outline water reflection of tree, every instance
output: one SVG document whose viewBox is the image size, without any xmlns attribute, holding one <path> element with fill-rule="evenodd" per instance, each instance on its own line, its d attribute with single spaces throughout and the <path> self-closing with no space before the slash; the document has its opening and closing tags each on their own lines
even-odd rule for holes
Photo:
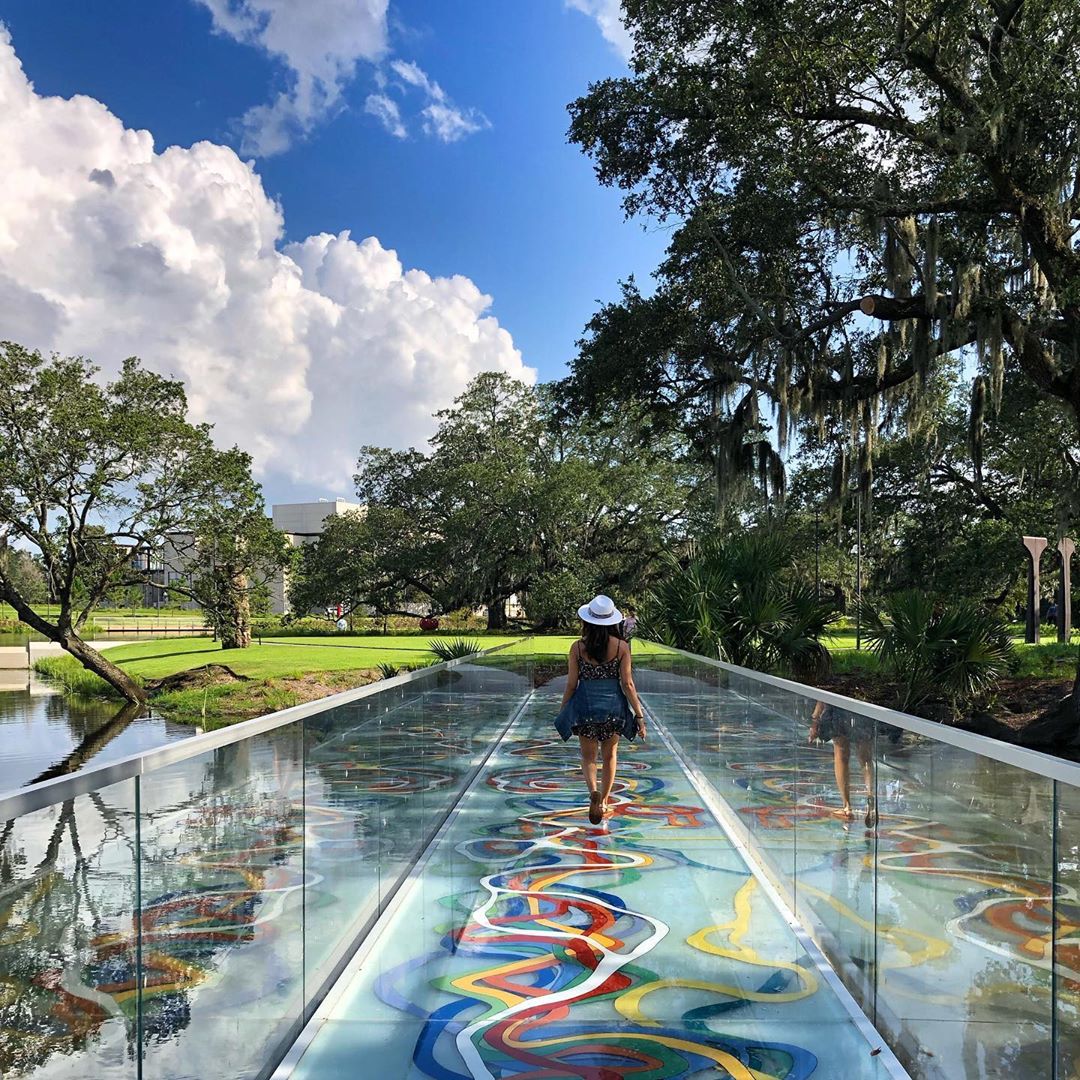
<svg viewBox="0 0 1080 1080">
<path fill-rule="evenodd" d="M 6 823 L 0 853 L 0 982 L 0 1070 L 6 1075 L 41 1065 L 56 1053 L 71 1054 L 83 1049 L 89 1039 L 116 1011 L 104 995 L 92 995 L 70 986 L 66 976 L 84 946 L 79 939 L 82 928 L 122 914 L 112 899 L 96 894 L 91 879 L 91 865 L 97 855 L 110 844 L 122 839 L 119 817 L 110 809 L 96 852 L 89 856 L 83 849 L 74 799 L 57 806 L 56 820 L 45 838 L 43 857 L 30 868 L 27 853 L 28 843 L 16 843 L 16 823 Z"/>
<path fill-rule="evenodd" d="M 32 784 L 42 782 L 79 771 L 111 742 L 126 730 L 132 722 L 143 714 L 145 708 L 137 703 L 127 703 L 110 719 L 85 732 L 82 738 L 72 750 L 27 783 Z"/>
<path fill-rule="evenodd" d="M 31 700 L 38 703 L 44 717 L 47 722 L 65 725 L 76 742 L 97 728 L 108 722 L 116 713 L 117 707 L 115 702 L 78 697 L 74 695 L 52 693 Z"/>
</svg>

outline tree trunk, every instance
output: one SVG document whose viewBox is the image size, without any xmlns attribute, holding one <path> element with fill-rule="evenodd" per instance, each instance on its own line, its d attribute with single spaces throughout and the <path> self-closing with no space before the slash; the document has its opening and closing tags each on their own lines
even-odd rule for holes
<svg viewBox="0 0 1080 1080">
<path fill-rule="evenodd" d="M 146 691 L 126 672 L 77 636 L 69 633 L 60 637 L 57 642 L 87 669 L 95 673 L 109 684 L 126 700 L 134 704 L 145 705 L 147 700 Z"/>
<path fill-rule="evenodd" d="M 252 640 L 250 612 L 250 601 L 245 574 L 237 573 L 229 583 L 229 592 L 232 603 L 221 629 L 221 649 L 240 649 L 250 647 Z"/>
<path fill-rule="evenodd" d="M 487 628 L 489 631 L 496 630 L 503 630 L 507 627 L 506 604 L 506 598 L 493 599 L 488 601 L 487 610 Z"/>
</svg>

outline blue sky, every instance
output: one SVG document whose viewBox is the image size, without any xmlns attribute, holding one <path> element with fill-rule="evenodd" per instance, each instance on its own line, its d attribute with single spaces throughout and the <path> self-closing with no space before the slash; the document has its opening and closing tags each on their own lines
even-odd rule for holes
<svg viewBox="0 0 1080 1080">
<path fill-rule="evenodd" d="M 632 273 L 645 280 L 663 252 L 664 233 L 624 221 L 617 192 L 600 189 L 582 152 L 566 143 L 567 104 L 595 79 L 624 72 L 626 64 L 590 17 L 558 0 L 470 0 L 466 4 L 389 0 L 387 57 L 415 65 L 482 128 L 452 143 L 422 134 L 414 115 L 424 101 L 398 81 L 387 91 L 412 118 L 407 137 L 394 137 L 364 107 L 387 63 L 357 62 L 354 77 L 342 80 L 340 99 L 285 151 L 255 159 L 264 188 L 284 209 L 285 242 L 348 229 L 357 242 L 370 235 L 398 254 L 405 267 L 418 267 L 434 276 L 464 275 L 493 299 L 492 313 L 542 380 L 559 376 L 596 302 L 616 296 L 618 279 Z M 87 95 L 99 101 L 127 127 L 151 131 L 157 150 L 206 140 L 239 148 L 238 118 L 290 86 L 289 65 L 260 47 L 214 31 L 210 9 L 195 0 L 67 0 L 0 0 L 0 17 L 9 29 L 16 52 L 39 95 Z M 304 481 L 277 484 L 299 494 Z"/>
</svg>

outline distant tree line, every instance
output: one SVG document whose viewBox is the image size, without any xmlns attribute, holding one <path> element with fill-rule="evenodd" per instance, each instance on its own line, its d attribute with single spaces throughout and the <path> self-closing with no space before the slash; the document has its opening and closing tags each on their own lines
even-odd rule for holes
<svg viewBox="0 0 1080 1080">
<path fill-rule="evenodd" d="M 346 609 L 391 614 L 425 609 L 437 614 L 484 605 L 491 630 L 507 626 L 506 603 L 514 595 L 523 603 L 528 621 L 538 628 L 565 625 L 582 601 L 600 590 L 633 597 L 656 577 L 662 552 L 704 528 L 709 508 L 700 504 L 701 471 L 678 432 L 650 438 L 638 412 L 630 407 L 608 415 L 581 416 L 564 408 L 551 386 L 530 387 L 498 372 L 478 375 L 450 408 L 438 414 L 439 426 L 426 451 L 364 447 L 359 458 L 355 487 L 366 511 L 331 518 L 319 540 L 304 549 L 289 596 L 301 611 L 343 602 Z"/>
</svg>

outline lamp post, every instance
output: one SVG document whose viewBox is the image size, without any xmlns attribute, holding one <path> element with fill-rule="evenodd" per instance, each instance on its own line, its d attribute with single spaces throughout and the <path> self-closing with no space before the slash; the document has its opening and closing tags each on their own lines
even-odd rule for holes
<svg viewBox="0 0 1080 1080">
<path fill-rule="evenodd" d="M 815 600 L 820 602 L 820 511 L 818 507 L 815 507 L 814 517 L 815 523 Z"/>
<path fill-rule="evenodd" d="M 861 572 L 862 552 L 861 501 L 861 490 L 856 495 L 857 532 L 856 569 L 856 651 L 861 650 L 861 616 L 862 582 Z"/>
</svg>

